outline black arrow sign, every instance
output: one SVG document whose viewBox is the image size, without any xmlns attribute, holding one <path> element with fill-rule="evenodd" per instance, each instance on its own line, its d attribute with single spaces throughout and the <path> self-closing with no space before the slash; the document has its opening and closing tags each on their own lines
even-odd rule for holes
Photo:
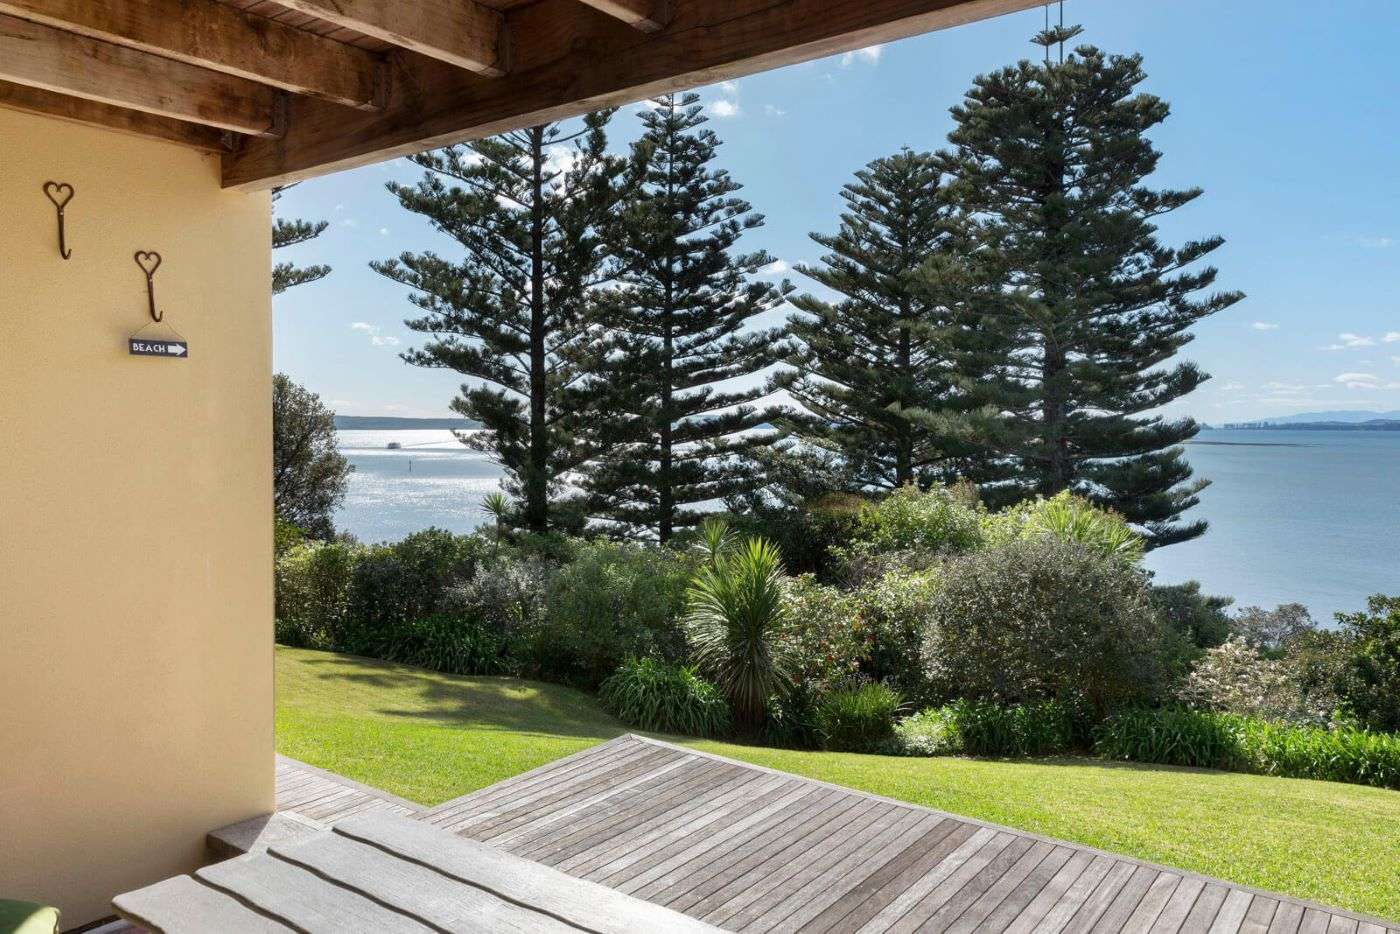
<svg viewBox="0 0 1400 934">
<path fill-rule="evenodd" d="M 184 358 L 188 356 L 188 343 L 184 341 L 168 340 L 151 340 L 132 337 L 129 341 L 129 354 L 173 358 Z"/>
</svg>

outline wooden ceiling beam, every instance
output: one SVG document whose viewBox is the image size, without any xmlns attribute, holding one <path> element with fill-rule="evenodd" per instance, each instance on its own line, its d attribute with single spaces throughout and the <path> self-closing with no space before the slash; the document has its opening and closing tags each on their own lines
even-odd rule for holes
<svg viewBox="0 0 1400 934">
<path fill-rule="evenodd" d="M 161 140 L 220 154 L 231 149 L 231 134 L 197 124 L 167 118 L 87 100 L 32 87 L 0 81 L 0 106 L 16 110 L 102 127 L 126 134 Z"/>
<path fill-rule="evenodd" d="M 658 32 L 670 21 L 672 0 L 580 0 L 585 4 L 618 19 L 644 32 Z"/>
<path fill-rule="evenodd" d="M 279 140 L 250 140 L 224 159 L 224 184 L 229 187 L 264 188 L 539 123 L 834 54 L 1036 6 L 1042 0 L 686 0 L 677 4 L 673 21 L 661 32 L 647 35 L 571 0 L 543 0 L 509 10 L 508 27 L 518 41 L 515 68 L 504 78 L 489 80 L 409 54 L 395 64 L 389 106 L 379 115 L 347 111 L 303 98 L 292 98 L 287 136 Z"/>
<path fill-rule="evenodd" d="M 276 136 L 284 129 L 283 93 L 263 85 L 13 17 L 0 15 L 0 79 L 91 101 L 256 136 Z M 358 113 L 336 106 L 341 113 Z"/>
<path fill-rule="evenodd" d="M 0 0 L 0 12 L 104 41 L 349 106 L 371 110 L 382 104 L 384 62 L 369 52 L 239 10 L 213 0 Z"/>
<path fill-rule="evenodd" d="M 503 14 L 473 0 L 273 0 L 280 5 L 470 71 L 490 76 L 504 75 L 510 66 L 510 47 Z"/>
</svg>

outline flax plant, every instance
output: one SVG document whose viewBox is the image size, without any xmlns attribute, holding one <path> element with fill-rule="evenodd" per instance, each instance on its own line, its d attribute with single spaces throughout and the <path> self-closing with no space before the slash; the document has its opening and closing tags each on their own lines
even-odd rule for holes
<svg viewBox="0 0 1400 934">
<path fill-rule="evenodd" d="M 783 694 L 791 687 L 792 663 L 778 637 L 785 610 L 782 587 L 783 568 L 779 549 L 763 538 L 752 538 L 732 548 L 719 550 L 713 564 L 700 570 L 688 588 L 685 624 L 694 660 L 728 698 L 739 727 L 755 730 L 762 721 L 768 697 Z"/>
</svg>

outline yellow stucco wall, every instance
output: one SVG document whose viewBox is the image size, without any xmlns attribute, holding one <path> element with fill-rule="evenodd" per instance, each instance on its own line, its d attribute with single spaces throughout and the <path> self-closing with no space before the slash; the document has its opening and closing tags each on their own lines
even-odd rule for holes
<svg viewBox="0 0 1400 934">
<path fill-rule="evenodd" d="M 206 830 L 267 811 L 273 806 L 269 240 L 268 196 L 220 191 L 217 158 L 184 148 L 0 109 L 0 896 L 49 902 L 62 908 L 65 928 L 109 914 L 112 895 L 197 866 Z M 131 258 L 135 249 L 155 249 L 164 256 L 155 278 L 158 307 L 191 344 L 189 360 L 129 357 L 125 339 L 148 322 L 144 279 Z M 71 260 L 57 254 L 54 209 L 40 190 L 47 179 L 70 182 L 77 192 L 67 211 Z"/>
</svg>

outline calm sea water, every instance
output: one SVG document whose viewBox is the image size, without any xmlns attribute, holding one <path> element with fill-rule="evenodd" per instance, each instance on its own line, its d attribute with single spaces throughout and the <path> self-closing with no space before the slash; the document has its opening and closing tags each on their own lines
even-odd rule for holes
<svg viewBox="0 0 1400 934">
<path fill-rule="evenodd" d="M 1273 606 L 1283 602 L 1302 602 L 1322 621 L 1336 612 L 1358 610 L 1372 592 L 1400 593 L 1400 433 L 1205 430 L 1187 450 L 1197 474 L 1213 480 L 1194 513 L 1210 521 L 1212 527 L 1201 539 L 1152 552 L 1146 563 L 1163 583 L 1199 579 L 1209 592 L 1234 596 L 1239 605 Z M 482 455 L 468 450 L 447 431 L 341 431 L 341 448 L 356 468 L 337 525 L 366 541 L 393 540 L 431 525 L 466 533 L 486 521 L 480 498 L 498 488 L 499 470 Z M 390 441 L 403 445 L 400 450 L 388 450 Z"/>
<path fill-rule="evenodd" d="M 339 448 L 354 467 L 344 505 L 336 517 L 336 526 L 367 542 L 396 540 L 431 525 L 457 532 L 469 532 L 488 520 L 479 503 L 486 494 L 499 489 L 500 469 L 483 455 L 468 449 L 449 430 L 340 430 Z M 390 442 L 401 444 L 401 449 L 387 449 Z"/>
</svg>

